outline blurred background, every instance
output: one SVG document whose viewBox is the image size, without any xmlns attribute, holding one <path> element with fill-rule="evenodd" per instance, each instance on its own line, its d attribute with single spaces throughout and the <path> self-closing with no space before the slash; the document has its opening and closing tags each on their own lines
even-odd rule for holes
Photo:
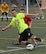
<svg viewBox="0 0 46 54">
<path fill-rule="evenodd" d="M 19 12 L 21 8 L 25 9 L 27 14 L 36 13 L 34 14 L 38 13 L 40 17 L 40 19 L 42 19 L 46 18 L 46 0 L 0 0 L 0 5 L 5 1 L 9 6 L 10 9 L 14 9 L 14 7 L 17 11 L 18 12 Z M 9 15 L 11 16 L 10 12 Z M 36 18 L 38 18 L 37 16 Z M 1 15 L 1 14 L 0 13 L 0 15 Z"/>
</svg>

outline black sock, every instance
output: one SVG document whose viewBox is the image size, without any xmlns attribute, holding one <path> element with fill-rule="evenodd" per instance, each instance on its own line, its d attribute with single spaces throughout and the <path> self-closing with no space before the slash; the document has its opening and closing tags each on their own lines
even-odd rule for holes
<svg viewBox="0 0 46 54">
<path fill-rule="evenodd" d="M 1 21 L 3 21 L 3 18 L 1 18 Z"/>
<path fill-rule="evenodd" d="M 35 39 L 41 42 L 41 38 L 37 38 Z"/>
<path fill-rule="evenodd" d="M 7 20 L 8 22 L 8 17 Z"/>
</svg>

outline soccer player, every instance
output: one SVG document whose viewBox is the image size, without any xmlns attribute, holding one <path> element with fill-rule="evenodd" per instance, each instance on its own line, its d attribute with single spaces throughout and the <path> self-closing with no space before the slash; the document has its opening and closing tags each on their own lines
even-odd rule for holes
<svg viewBox="0 0 46 54">
<path fill-rule="evenodd" d="M 24 20 L 26 24 L 27 24 L 30 31 L 31 31 L 32 22 L 32 18 L 28 15 L 25 15 L 25 16 Z M 20 45 L 21 44 L 20 41 L 20 35 L 18 35 L 18 39 L 19 43 L 12 43 L 16 45 Z"/>
<path fill-rule="evenodd" d="M 27 24 L 26 24 L 24 20 L 25 16 L 25 14 L 24 13 L 20 13 L 16 14 L 18 13 L 14 10 L 12 10 L 12 14 L 16 16 L 14 18 L 13 16 L 12 22 L 11 20 L 10 24 L 0 30 L 4 31 L 13 26 L 16 26 L 18 29 L 20 36 L 21 45 L 22 44 L 27 44 L 25 45 L 30 44 L 28 42 L 28 38 L 29 38 L 35 43 L 33 44 L 37 44 L 36 40 L 41 41 L 41 39 L 33 35 L 29 29 Z M 15 12 L 17 13 L 14 13 Z"/>
<path fill-rule="evenodd" d="M 28 25 L 29 29 L 30 30 L 32 23 L 32 18 L 28 15 L 25 14 L 25 10 L 24 9 L 20 9 L 20 13 L 24 13 L 25 15 L 25 16 L 24 20 L 27 25 Z M 19 43 L 17 43 L 13 42 L 14 45 L 20 45 L 21 44 L 20 41 L 20 35 L 18 35 L 18 39 Z M 14 13 L 15 15 L 15 12 Z"/>
<path fill-rule="evenodd" d="M 9 10 L 9 5 L 5 2 L 4 1 L 1 5 L 1 8 L 2 16 L 1 20 L 3 21 L 4 13 L 6 16 L 7 22 L 8 20 L 8 15 L 7 17 Z"/>
<path fill-rule="evenodd" d="M 26 9 L 20 9 L 20 12 L 25 14 L 25 16 L 24 20 L 26 24 L 27 24 L 30 31 L 31 31 L 32 21 L 32 17 L 31 19 L 30 15 L 33 16 L 38 16 L 38 14 L 34 14 L 26 15 L 25 10 Z M 22 44 L 20 42 L 20 35 L 18 35 L 18 39 L 19 43 L 14 43 L 12 44 L 18 45 Z"/>
</svg>

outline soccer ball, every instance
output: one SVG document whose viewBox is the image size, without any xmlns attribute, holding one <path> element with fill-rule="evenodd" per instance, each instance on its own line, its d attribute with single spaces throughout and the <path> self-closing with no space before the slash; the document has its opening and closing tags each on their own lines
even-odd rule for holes
<svg viewBox="0 0 46 54">
<path fill-rule="evenodd" d="M 29 44 L 25 47 L 29 50 L 33 50 L 34 49 L 34 45 L 33 44 Z"/>
</svg>

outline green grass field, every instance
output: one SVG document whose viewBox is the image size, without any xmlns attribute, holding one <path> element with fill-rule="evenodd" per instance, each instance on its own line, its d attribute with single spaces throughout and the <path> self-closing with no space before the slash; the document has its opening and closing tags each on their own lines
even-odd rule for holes
<svg viewBox="0 0 46 54">
<path fill-rule="evenodd" d="M 18 42 L 17 36 L 18 38 L 18 32 L 16 28 L 14 27 L 11 28 L 3 32 L 1 31 L 1 27 L 2 28 L 9 24 L 11 19 L 9 19 L 8 23 L 5 18 L 4 21 L 1 21 L 0 19 L 0 54 L 46 54 L 46 47 L 37 48 L 32 51 L 26 50 L 27 49 L 21 50 L 15 50 L 17 49 L 21 49 L 19 48 L 8 48 L 9 46 L 12 47 L 19 47 L 23 48 L 27 46 L 23 45 L 22 45 L 16 46 L 18 45 L 13 45 L 12 42 Z M 46 38 L 46 20 L 33 20 L 32 26 L 31 30 L 33 34 L 37 36 L 42 38 Z M 30 41 L 30 40 L 29 39 L 29 41 Z"/>
</svg>

